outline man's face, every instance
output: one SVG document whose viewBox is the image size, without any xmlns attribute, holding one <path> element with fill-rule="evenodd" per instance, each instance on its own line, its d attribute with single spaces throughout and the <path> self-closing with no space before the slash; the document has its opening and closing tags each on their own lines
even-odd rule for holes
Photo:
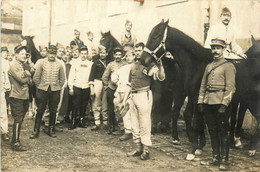
<svg viewBox="0 0 260 172">
<path fill-rule="evenodd" d="M 78 50 L 74 50 L 72 53 L 73 58 L 77 59 L 79 56 L 79 51 Z"/>
<path fill-rule="evenodd" d="M 26 60 L 26 51 L 27 50 L 23 49 L 18 53 L 16 53 L 16 59 L 21 62 L 24 63 Z"/>
<path fill-rule="evenodd" d="M 106 58 L 108 54 L 105 49 L 103 51 L 102 49 L 99 53 L 101 61 L 102 60 L 106 59 Z"/>
<path fill-rule="evenodd" d="M 212 45 L 214 46 L 211 46 L 211 48 L 214 59 L 218 59 L 218 58 L 222 57 L 223 53 L 223 49 L 224 50 L 222 46 L 214 45 L 216 46 Z"/>
<path fill-rule="evenodd" d="M 57 58 L 60 59 L 61 59 L 64 53 L 65 49 L 63 48 L 59 48 L 57 51 Z"/>
<path fill-rule="evenodd" d="M 65 62 L 68 62 L 69 58 L 69 55 L 66 53 L 65 52 L 62 56 L 62 60 Z"/>
<path fill-rule="evenodd" d="M 79 32 L 75 32 L 75 36 L 78 40 L 80 36 L 80 33 Z"/>
<path fill-rule="evenodd" d="M 131 31 L 132 27 L 132 23 L 130 22 L 125 25 L 127 31 Z"/>
<path fill-rule="evenodd" d="M 120 62 L 122 58 L 122 52 L 119 52 L 119 51 L 115 53 L 114 52 L 113 56 L 116 62 Z"/>
<path fill-rule="evenodd" d="M 126 54 L 126 60 L 128 64 L 130 64 L 134 62 L 135 57 L 133 53 L 131 52 L 130 52 Z"/>
<path fill-rule="evenodd" d="M 49 61 L 54 61 L 56 56 L 56 54 L 52 54 L 48 53 L 47 56 Z"/>
<path fill-rule="evenodd" d="M 8 54 L 8 59 L 10 62 L 13 61 L 14 56 L 15 55 L 11 54 L 9 56 Z"/>
<path fill-rule="evenodd" d="M 91 33 L 89 34 L 88 35 L 88 39 L 91 41 L 93 41 L 93 34 Z"/>
<path fill-rule="evenodd" d="M 45 48 L 43 49 L 42 49 L 40 53 L 43 58 L 45 58 L 47 55 L 47 49 Z"/>
<path fill-rule="evenodd" d="M 2 57 L 7 60 L 8 58 L 8 51 L 2 51 L 1 54 Z"/>
<path fill-rule="evenodd" d="M 82 61 L 85 61 L 87 59 L 88 55 L 88 51 L 86 50 L 82 50 L 80 53 L 80 57 Z"/>
<path fill-rule="evenodd" d="M 229 12 L 225 13 L 222 13 L 221 15 L 221 19 L 224 25 L 228 25 L 231 19 L 231 13 L 227 13 Z"/>
<path fill-rule="evenodd" d="M 139 47 L 135 47 L 134 49 L 135 51 L 135 55 L 137 59 L 140 59 L 141 57 L 142 51 L 143 53 L 143 49 L 140 45 Z"/>
</svg>

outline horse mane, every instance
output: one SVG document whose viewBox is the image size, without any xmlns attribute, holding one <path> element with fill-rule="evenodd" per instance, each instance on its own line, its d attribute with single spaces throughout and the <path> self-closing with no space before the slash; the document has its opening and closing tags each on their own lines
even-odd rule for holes
<svg viewBox="0 0 260 172">
<path fill-rule="evenodd" d="M 192 38 L 187 35 L 181 31 L 175 28 L 169 26 L 168 33 L 169 31 L 169 34 L 173 35 L 174 40 L 174 44 L 177 45 L 178 45 L 183 48 L 188 52 L 192 54 L 194 58 L 200 61 L 211 61 L 213 58 L 212 54 L 210 49 L 207 49 L 202 46 Z"/>
</svg>

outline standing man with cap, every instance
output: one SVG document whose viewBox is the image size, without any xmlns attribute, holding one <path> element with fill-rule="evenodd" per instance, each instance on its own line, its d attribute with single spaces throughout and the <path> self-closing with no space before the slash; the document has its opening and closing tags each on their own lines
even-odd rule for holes
<svg viewBox="0 0 260 172">
<path fill-rule="evenodd" d="M 80 48 L 80 57 L 76 60 L 74 62 L 71 67 L 68 78 L 69 94 L 74 97 L 73 98 L 72 103 L 73 105 L 71 125 L 69 129 L 75 129 L 78 125 L 83 128 L 87 128 L 85 119 L 86 113 L 85 115 L 87 105 L 90 97 L 90 93 L 89 78 L 93 62 L 87 60 L 88 53 L 88 49 L 85 45 Z"/>
<path fill-rule="evenodd" d="M 37 112 L 35 120 L 34 131 L 30 137 L 30 139 L 34 139 L 39 137 L 40 127 L 42 119 L 43 114 L 46 108 L 47 103 L 48 104 L 50 116 L 49 118 L 49 122 L 48 131 L 45 132 L 51 137 L 56 137 L 55 130 L 55 125 L 57 108 L 60 98 L 60 91 L 65 81 L 64 70 L 62 65 L 58 60 L 57 62 L 56 55 L 57 51 L 56 46 L 52 45 L 50 45 L 48 49 L 48 53 L 47 58 L 41 60 L 36 68 L 35 75 L 34 73 L 33 81 L 35 84 L 37 88 L 36 96 L 37 102 Z"/>
<path fill-rule="evenodd" d="M 109 129 L 108 134 L 112 134 L 116 129 L 117 122 L 116 120 L 114 108 L 114 103 L 113 101 L 115 97 L 114 96 L 117 86 L 114 82 L 111 81 L 111 77 L 112 73 L 119 69 L 121 67 L 126 64 L 126 62 L 122 60 L 123 55 L 123 51 L 120 47 L 116 47 L 113 51 L 113 56 L 115 60 L 109 63 L 102 77 L 102 79 L 106 92 L 107 96 L 108 110 L 108 119 Z"/>
<path fill-rule="evenodd" d="M 11 109 L 12 115 L 14 119 L 13 128 L 13 133 L 12 140 L 11 144 L 14 151 L 25 151 L 28 149 L 21 145 L 20 138 L 21 127 L 26 113 L 27 113 L 29 105 L 29 84 L 32 84 L 31 77 L 31 73 L 27 70 L 25 70 L 24 62 L 26 61 L 26 53 L 27 55 L 26 47 L 21 45 L 17 45 L 14 50 L 16 58 L 12 65 L 10 67 L 9 72 L 8 72 L 11 85 L 10 100 Z"/>
<path fill-rule="evenodd" d="M 76 29 L 74 29 L 74 31 L 75 39 L 70 42 L 70 47 L 74 47 L 75 46 L 79 48 L 80 48 L 84 45 L 83 41 L 80 40 L 80 32 Z"/>
<path fill-rule="evenodd" d="M 101 121 L 101 116 L 102 114 L 103 124 L 105 126 L 107 126 L 108 111 L 107 102 L 107 97 L 102 80 L 102 76 L 109 62 L 110 61 L 106 59 L 108 55 L 106 47 L 105 47 L 101 45 L 99 47 L 99 54 L 96 60 L 95 58 L 94 61 L 90 75 L 90 82 L 89 82 L 91 90 L 91 96 L 94 96 L 92 104 L 93 112 L 94 113 L 95 125 L 92 129 L 90 130 L 95 131 L 100 129 Z"/>
<path fill-rule="evenodd" d="M 220 170 L 227 170 L 229 151 L 229 113 L 230 107 L 229 105 L 236 90 L 235 85 L 235 80 L 236 70 L 233 64 L 224 59 L 223 53 L 225 45 L 225 41 L 217 38 L 218 39 L 212 39 L 211 44 L 212 53 L 214 57 L 213 62 L 207 65 L 201 83 L 198 100 L 198 109 L 201 114 L 203 112 L 210 136 L 212 149 L 213 149 L 213 161 L 209 164 L 213 165 L 218 166 Z"/>
<path fill-rule="evenodd" d="M 163 81 L 165 79 L 165 75 L 163 65 L 161 61 L 159 62 L 158 66 L 153 66 L 150 70 L 146 67 L 141 64 L 140 60 L 140 56 L 139 52 L 143 51 L 144 43 L 139 43 L 135 46 L 136 56 L 136 62 L 133 63 L 130 70 L 129 81 L 127 85 L 128 86 L 122 104 L 121 109 L 123 109 L 126 105 L 127 100 L 130 94 L 130 107 L 131 121 L 133 137 L 134 142 L 136 143 L 137 149 L 131 152 L 127 153 L 128 156 L 140 156 L 141 160 L 145 160 L 149 159 L 149 149 L 152 145 L 151 138 L 151 114 L 153 98 L 152 93 L 150 89 L 151 81 L 152 79 L 157 80 Z"/>
<path fill-rule="evenodd" d="M 231 15 L 231 11 L 227 8 L 226 7 L 222 9 L 221 16 L 221 22 L 218 23 L 209 28 L 208 34 L 205 43 L 204 47 L 209 49 L 211 48 L 210 46 L 211 40 L 215 38 L 219 38 L 225 41 L 226 46 L 224 48 L 223 57 L 227 59 L 243 59 L 247 58 L 245 54 L 243 53 L 242 49 L 236 42 L 235 32 L 231 25 L 230 26 Z"/>
<path fill-rule="evenodd" d="M 126 20 L 125 27 L 125 31 L 122 33 L 121 42 L 122 47 L 128 47 L 126 46 L 134 47 L 134 45 L 135 45 L 137 41 L 135 36 L 133 35 L 131 31 L 132 27 L 132 22 L 130 20 Z"/>
</svg>

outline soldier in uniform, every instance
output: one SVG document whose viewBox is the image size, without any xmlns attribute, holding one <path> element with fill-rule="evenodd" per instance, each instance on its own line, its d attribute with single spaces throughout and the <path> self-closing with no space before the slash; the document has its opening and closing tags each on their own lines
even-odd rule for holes
<svg viewBox="0 0 260 172">
<path fill-rule="evenodd" d="M 20 137 L 21 127 L 26 113 L 27 113 L 29 105 L 29 84 L 31 84 L 32 83 L 31 78 L 31 73 L 27 70 L 25 70 L 25 68 L 24 64 L 26 60 L 26 53 L 27 55 L 26 47 L 21 45 L 19 45 L 15 47 L 14 51 L 15 53 L 16 59 L 10 67 L 9 72 L 8 72 L 11 85 L 10 100 L 11 109 L 12 115 L 14 119 L 13 128 L 13 133 L 12 140 L 11 144 L 14 151 L 26 151 L 27 149 L 22 145 L 20 141 Z"/>
<path fill-rule="evenodd" d="M 70 47 L 74 47 L 81 48 L 84 44 L 82 40 L 80 40 L 80 33 L 76 28 L 74 31 L 75 39 L 70 42 Z"/>
<path fill-rule="evenodd" d="M 228 165 L 229 145 L 229 115 L 228 110 L 230 110 L 229 105 L 231 101 L 232 97 L 236 90 L 235 85 L 235 80 L 236 70 L 233 64 L 224 59 L 223 54 L 224 49 L 225 45 L 225 41 L 220 39 L 212 39 L 211 44 L 212 53 L 214 57 L 213 62 L 207 65 L 201 83 L 198 100 L 198 109 L 201 114 L 203 112 L 210 136 L 212 149 L 213 149 L 213 161 L 209 164 L 219 166 L 219 170 L 226 170 Z"/>
<path fill-rule="evenodd" d="M 30 135 L 30 139 L 34 139 L 39 137 L 40 127 L 42 119 L 42 117 L 46 108 L 47 103 L 48 104 L 50 116 L 49 114 L 49 123 L 48 130 L 44 132 L 46 132 L 50 137 L 56 137 L 55 130 L 55 125 L 57 108 L 60 98 L 60 91 L 65 82 L 64 69 L 61 63 L 56 59 L 56 55 L 57 51 L 56 46 L 52 45 L 50 45 L 48 49 L 48 53 L 47 57 L 40 61 L 36 68 L 35 75 L 34 73 L 33 81 L 35 84 L 37 88 L 36 96 L 37 104 L 37 112 L 35 120 L 34 130 L 31 136 Z"/>
</svg>

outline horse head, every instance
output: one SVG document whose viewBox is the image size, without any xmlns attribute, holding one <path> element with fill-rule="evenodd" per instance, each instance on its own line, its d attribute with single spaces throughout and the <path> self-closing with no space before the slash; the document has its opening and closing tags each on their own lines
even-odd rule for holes
<svg viewBox="0 0 260 172">
<path fill-rule="evenodd" d="M 36 48 L 34 42 L 33 43 L 34 36 L 21 36 L 22 40 L 21 44 L 25 45 L 27 50 L 31 55 L 31 59 L 33 63 L 36 63 L 37 60 L 41 58 L 42 58 L 42 57 L 39 52 Z"/>
<path fill-rule="evenodd" d="M 141 56 L 141 63 L 145 66 L 151 67 L 152 65 L 157 64 L 154 62 L 161 60 L 161 58 L 165 55 L 166 51 L 166 40 L 167 36 L 168 24 L 169 20 L 168 19 L 165 23 L 163 19 L 162 21 L 153 28 L 150 34 L 145 48 Z"/>
</svg>

